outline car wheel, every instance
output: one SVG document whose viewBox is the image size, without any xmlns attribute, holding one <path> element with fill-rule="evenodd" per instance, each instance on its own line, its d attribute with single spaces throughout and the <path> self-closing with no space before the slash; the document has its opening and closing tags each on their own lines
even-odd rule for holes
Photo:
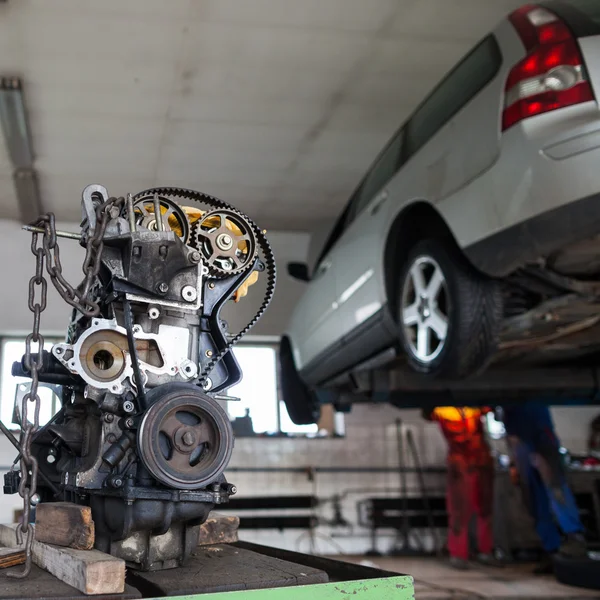
<svg viewBox="0 0 600 600">
<path fill-rule="evenodd" d="M 398 320 L 401 342 L 409 363 L 416 371 L 433 375 L 455 378 L 462 378 L 477 372 L 485 367 L 495 350 L 503 313 L 501 289 L 498 283 L 477 273 L 465 259 L 457 248 L 436 239 L 427 239 L 419 242 L 411 249 L 401 270 L 399 285 Z"/>
<path fill-rule="evenodd" d="M 279 356 L 281 380 L 281 387 L 283 399 L 290 418 L 296 425 L 306 425 L 318 422 L 320 415 L 320 407 L 313 392 L 308 387 L 301 378 L 295 366 L 291 344 L 289 338 L 283 337 L 280 344 Z"/>
</svg>

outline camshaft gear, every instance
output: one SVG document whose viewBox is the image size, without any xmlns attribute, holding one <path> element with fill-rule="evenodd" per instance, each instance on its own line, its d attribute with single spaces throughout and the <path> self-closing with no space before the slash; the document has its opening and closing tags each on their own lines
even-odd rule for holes
<svg viewBox="0 0 600 600">
<path fill-rule="evenodd" d="M 155 199 L 153 195 L 147 195 L 145 196 L 136 198 L 133 204 L 135 218 L 137 224 L 152 231 L 160 230 L 160 228 L 173 231 L 185 244 L 189 243 L 191 226 L 188 217 L 182 208 L 175 202 L 167 198 L 158 196 L 157 201 L 161 213 L 160 220 L 162 227 L 157 222 L 155 211 Z"/>
<path fill-rule="evenodd" d="M 202 253 L 210 273 L 217 276 L 238 274 L 249 268 L 257 254 L 257 247 L 256 238 L 251 225 L 243 215 L 233 210 L 214 210 L 204 214 L 194 225 L 194 242 L 197 249 Z"/>
</svg>

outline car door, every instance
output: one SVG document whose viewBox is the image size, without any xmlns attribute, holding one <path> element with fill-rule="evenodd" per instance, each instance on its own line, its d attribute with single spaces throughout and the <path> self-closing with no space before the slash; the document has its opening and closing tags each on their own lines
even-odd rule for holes
<svg viewBox="0 0 600 600">
<path fill-rule="evenodd" d="M 338 220 L 326 242 L 317 261 L 310 280 L 303 295 L 297 305 L 293 313 L 289 329 L 296 368 L 302 370 L 311 363 L 319 359 L 340 338 L 339 319 L 335 302 L 336 293 L 335 272 L 337 260 L 334 256 L 335 243 L 341 234 L 347 212 L 345 210 Z"/>
<path fill-rule="evenodd" d="M 387 185 L 399 167 L 404 136 L 404 130 L 400 129 L 379 156 L 363 181 L 350 207 L 347 225 L 335 248 L 332 258 L 336 263 L 336 296 L 335 303 L 337 307 L 340 332 L 345 339 L 355 335 L 360 336 L 361 328 L 368 327 L 373 317 L 378 314 L 385 302 L 385 289 L 382 274 L 381 238 L 388 229 L 386 225 L 387 211 L 383 209 L 389 195 Z M 377 348 L 362 347 L 361 352 L 367 355 Z M 362 357 L 353 352 L 348 362 L 354 362 Z"/>
</svg>

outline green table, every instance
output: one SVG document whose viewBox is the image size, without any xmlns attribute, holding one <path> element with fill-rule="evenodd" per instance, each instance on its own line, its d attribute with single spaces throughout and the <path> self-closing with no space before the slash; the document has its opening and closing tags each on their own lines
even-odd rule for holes
<svg viewBox="0 0 600 600">
<path fill-rule="evenodd" d="M 151 573 L 131 573 L 129 583 L 138 589 L 144 598 L 163 598 L 167 596 L 175 600 L 414 600 L 414 590 L 412 577 L 351 563 L 243 542 L 231 545 L 215 546 L 224 560 L 211 559 L 209 555 L 191 561 L 187 568 Z"/>
</svg>

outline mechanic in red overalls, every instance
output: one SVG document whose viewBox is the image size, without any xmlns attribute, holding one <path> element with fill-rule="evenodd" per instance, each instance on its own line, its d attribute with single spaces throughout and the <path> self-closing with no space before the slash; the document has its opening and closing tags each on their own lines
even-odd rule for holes
<svg viewBox="0 0 600 600">
<path fill-rule="evenodd" d="M 489 446 L 485 436 L 482 418 L 490 409 L 462 407 L 437 407 L 431 414 L 431 419 L 438 422 L 448 445 L 447 508 L 449 517 L 448 544 L 451 566 L 460 569 L 468 569 L 469 551 L 469 526 L 472 519 L 476 518 L 476 526 L 478 547 L 477 560 L 483 564 L 496 565 L 493 555 L 492 509 L 493 499 L 494 465 Z"/>
</svg>

